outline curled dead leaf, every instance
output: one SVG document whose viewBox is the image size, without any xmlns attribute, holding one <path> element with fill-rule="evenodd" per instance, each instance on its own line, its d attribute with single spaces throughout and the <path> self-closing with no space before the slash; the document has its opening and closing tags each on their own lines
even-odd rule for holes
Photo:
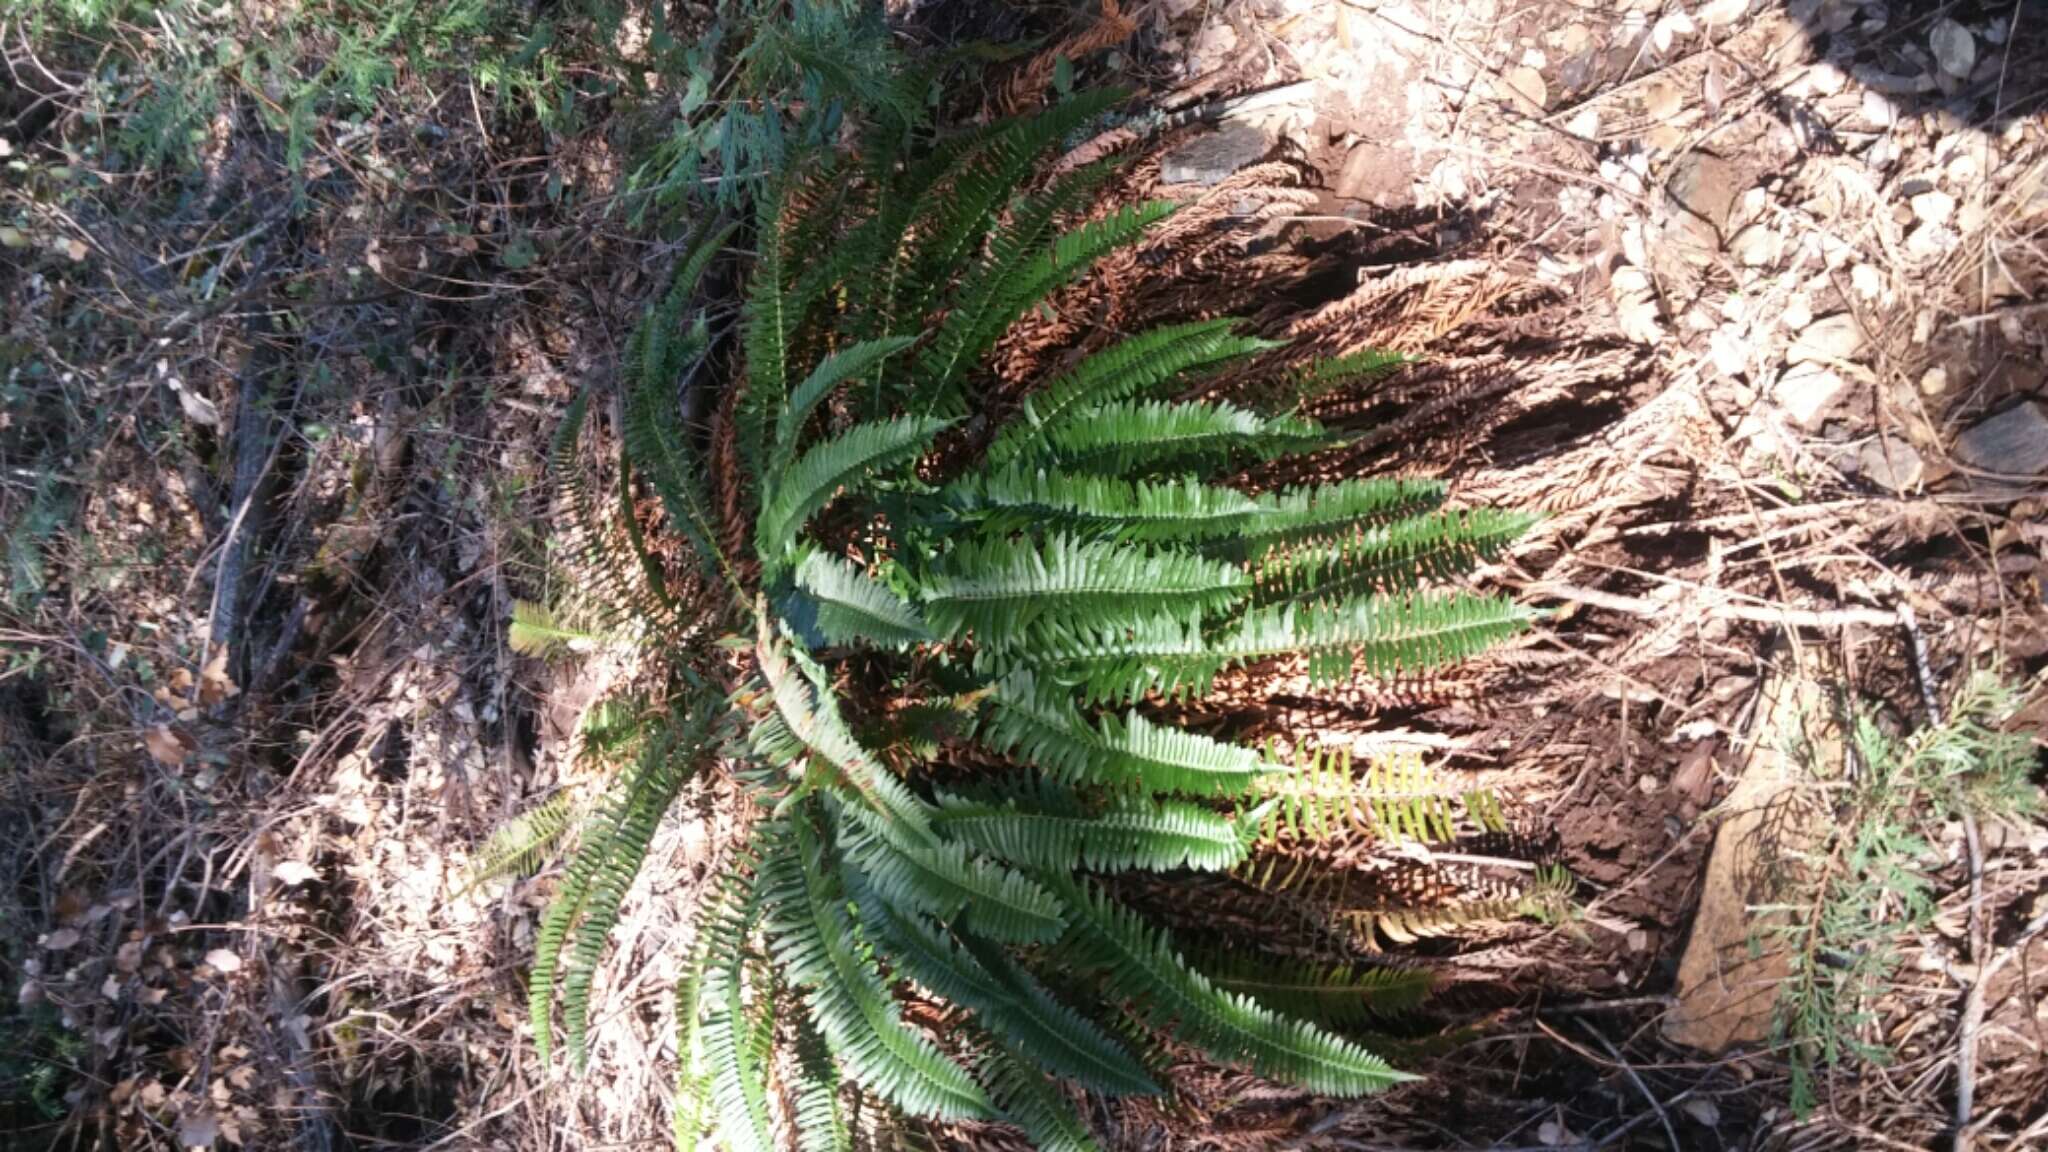
<svg viewBox="0 0 2048 1152">
<path fill-rule="evenodd" d="M 210 707 L 240 694 L 240 690 L 227 671 L 229 652 L 225 644 L 217 647 L 202 671 L 199 683 L 199 702 L 202 707 Z"/>
<path fill-rule="evenodd" d="M 208 426 L 215 426 L 219 424 L 220 418 L 217 408 L 211 400 L 182 386 L 177 386 L 176 390 L 179 397 L 181 406 L 187 418 L 197 424 Z"/>
<path fill-rule="evenodd" d="M 158 724 L 145 731 L 144 742 L 148 753 L 160 763 L 170 767 L 180 767 L 189 760 L 192 750 L 192 741 L 169 725 Z"/>
</svg>

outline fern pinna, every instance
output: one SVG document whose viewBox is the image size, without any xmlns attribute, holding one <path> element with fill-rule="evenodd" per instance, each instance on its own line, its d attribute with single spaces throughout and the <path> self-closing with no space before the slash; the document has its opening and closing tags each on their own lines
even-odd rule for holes
<svg viewBox="0 0 2048 1152">
<path fill-rule="evenodd" d="M 1317 990 L 1300 970 L 1202 972 L 1167 934 L 1118 900 L 1112 873 L 1238 869 L 1288 793 L 1269 787 L 1290 766 L 1174 722 L 1175 709 L 1237 668 L 1294 658 L 1320 683 L 1419 672 L 1465 659 L 1527 627 L 1531 613 L 1507 599 L 1450 585 L 1513 542 L 1530 518 L 1497 510 L 1443 511 L 1444 487 L 1428 480 L 1368 478 L 1273 490 L 1219 480 L 1347 440 L 1292 406 L 1391 363 L 1369 352 L 1303 368 L 1226 318 L 1169 325 L 1111 340 L 1000 410 L 980 411 L 991 352 L 1022 315 L 1173 211 L 1148 201 L 1062 228 L 1094 204 L 1112 169 L 1085 167 L 1020 194 L 1050 147 L 1109 107 L 1110 97 L 1086 95 L 1039 116 L 982 128 L 915 156 L 884 146 L 857 168 L 794 180 L 760 207 L 736 343 L 674 291 L 636 336 L 623 412 L 620 528 L 585 528 L 614 606 L 646 605 L 641 633 L 724 686 L 685 690 L 592 818 L 543 925 L 531 984 L 534 1032 L 546 1051 L 559 999 L 571 1048 L 584 1046 L 592 967 L 655 822 L 693 769 L 720 759 L 735 766 L 760 816 L 704 912 L 682 989 L 678 1134 L 685 1148 L 711 1128 L 733 1152 L 771 1146 L 776 1113 L 793 1118 L 805 1147 L 845 1147 L 838 1075 L 905 1114 L 1008 1121 L 1046 1149 L 1090 1147 L 1063 1085 L 1116 1096 L 1160 1091 L 1149 1035 L 1165 1034 L 1271 1077 L 1337 1096 L 1363 1095 L 1404 1077 L 1358 1044 L 1279 1007 L 1413 996 L 1418 978 L 1339 969 Z M 632 476 L 661 501 L 658 516 L 696 558 L 681 563 L 636 521 Z M 905 1014 L 906 993 L 950 1002 L 962 1025 L 935 1036 Z M 769 1108 L 770 1047 L 793 1039 L 797 1058 L 773 1064 L 790 1109 Z M 1268 374 L 1244 370 L 1279 363 L 1299 384 L 1275 406 Z"/>
</svg>

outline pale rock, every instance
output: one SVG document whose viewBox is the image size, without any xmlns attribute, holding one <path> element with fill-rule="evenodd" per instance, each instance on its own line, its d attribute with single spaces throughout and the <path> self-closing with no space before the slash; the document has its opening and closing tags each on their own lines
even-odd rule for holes
<svg viewBox="0 0 2048 1152">
<path fill-rule="evenodd" d="M 1746 15 L 1750 7 L 1751 0 L 1709 0 L 1695 13 L 1699 23 L 1707 27 L 1714 28 L 1732 24 Z"/>
<path fill-rule="evenodd" d="M 2048 472 L 2048 403 L 2031 400 L 1985 419 L 1957 437 L 1954 452 L 1956 457 L 1974 468 L 2003 475 L 2032 476 Z"/>
<path fill-rule="evenodd" d="M 1868 122 L 1878 128 L 1888 128 L 1894 123 L 1895 117 L 1893 106 L 1885 96 L 1876 90 L 1866 90 L 1861 99 L 1861 110 L 1863 118 Z"/>
<path fill-rule="evenodd" d="M 1830 62 L 1822 62 L 1813 66 L 1806 75 L 1806 83 L 1813 93 L 1821 97 L 1831 96 L 1841 91 L 1847 80 L 1846 74 L 1837 66 Z"/>
<path fill-rule="evenodd" d="M 1967 79 L 1975 65 L 1977 53 L 1974 37 L 1966 27 L 1952 18 L 1944 17 L 1936 22 L 1929 34 L 1929 45 L 1932 50 L 1937 64 L 1944 73 L 1956 79 Z"/>
<path fill-rule="evenodd" d="M 1168 153 L 1161 161 L 1160 180 L 1167 184 L 1214 185 L 1263 157 L 1273 143 L 1261 129 L 1245 122 L 1232 122 L 1209 134 L 1197 138 Z"/>
<path fill-rule="evenodd" d="M 1946 255 L 1956 247 L 1960 238 L 1954 230 L 1943 225 L 1923 224 L 1914 228 L 1905 241 L 1905 252 L 1916 259 L 1928 260 Z"/>
<path fill-rule="evenodd" d="M 1788 331 L 1796 332 L 1805 329 L 1812 320 L 1812 304 L 1810 296 L 1804 292 L 1795 292 L 1790 296 L 1781 312 L 1779 317 L 1782 327 Z"/>
<path fill-rule="evenodd" d="M 1675 226 L 1676 239 L 1708 252 L 1718 248 L 1729 226 L 1732 212 L 1742 191 L 1740 170 L 1728 160 L 1710 153 L 1696 151 L 1684 156 L 1673 165 L 1665 184 L 1665 205 Z"/>
<path fill-rule="evenodd" d="M 1587 107 L 1574 114 L 1564 127 L 1567 132 L 1582 139 L 1589 140 L 1596 138 L 1599 132 L 1600 118 L 1597 108 Z"/>
<path fill-rule="evenodd" d="M 1197 39 L 1194 46 L 1197 55 L 1205 57 L 1222 57 L 1228 55 L 1235 50 L 1238 40 L 1238 33 L 1229 23 L 1217 22 L 1203 31 Z"/>
<path fill-rule="evenodd" d="M 1612 272 L 1611 283 L 1617 308 L 1617 317 L 1623 336 L 1635 342 L 1648 345 L 1657 343 L 1665 334 L 1659 319 L 1656 295 L 1647 274 L 1639 268 L 1623 267 Z"/>
<path fill-rule="evenodd" d="M 1540 72 L 1525 65 L 1510 69 L 1503 77 L 1512 95 L 1525 105 L 1526 110 L 1536 113 L 1542 112 L 1548 104 L 1547 86 Z"/>
<path fill-rule="evenodd" d="M 1647 249 L 1640 222 L 1630 221 L 1622 230 L 1620 239 L 1624 258 L 1631 265 L 1641 268 L 1649 267 Z"/>
<path fill-rule="evenodd" d="M 1911 197 L 1909 203 L 1915 218 L 1924 224 L 1940 226 L 1947 224 L 1955 212 L 1956 202 L 1952 195 L 1938 191 L 1927 191 Z"/>
<path fill-rule="evenodd" d="M 1591 33 L 1585 24 L 1574 24 L 1569 26 L 1559 36 L 1559 47 L 1564 56 L 1574 55 L 1586 48 L 1591 43 Z"/>
<path fill-rule="evenodd" d="M 1888 72 L 1876 63 L 1856 65 L 1851 71 L 1853 78 L 1873 93 L 1898 96 L 1921 95 L 1932 91 L 1938 86 L 1933 77 L 1924 73 L 1901 75 Z"/>
<path fill-rule="evenodd" d="M 1949 375 L 1946 367 L 1936 366 L 1927 370 L 1920 378 L 1919 387 L 1921 394 L 1931 397 L 1940 395 L 1947 389 L 1949 382 Z"/>
<path fill-rule="evenodd" d="M 1917 450 L 1904 440 L 1894 436 L 1880 436 L 1863 443 L 1853 461 L 1853 470 L 1871 483 L 1894 493 L 1901 493 L 1917 488 L 1926 472 L 1924 462 Z"/>
<path fill-rule="evenodd" d="M 1856 264 L 1851 271 L 1851 288 L 1860 298 L 1868 301 L 1877 299 L 1883 293 L 1883 276 L 1870 264 Z"/>
<path fill-rule="evenodd" d="M 1774 402 L 1795 424 L 1809 428 L 1816 426 L 1822 417 L 1842 397 L 1849 387 L 1848 382 L 1832 370 L 1818 363 L 1794 362 L 1776 381 L 1772 393 Z"/>
<path fill-rule="evenodd" d="M 1981 232 L 1987 221 L 1987 214 L 1983 205 L 1973 200 L 1959 209 L 1956 218 L 1956 229 L 1964 235 L 1973 235 Z"/>
<path fill-rule="evenodd" d="M 1667 76 L 1652 76 L 1641 91 L 1646 113 L 1652 120 L 1663 121 L 1676 116 L 1685 108 L 1687 92 Z"/>
<path fill-rule="evenodd" d="M 1783 237 L 1777 232 L 1759 223 L 1743 229 L 1730 243 L 1730 254 L 1742 265 L 1748 267 L 1764 267 L 1776 262 L 1783 248 Z"/>
<path fill-rule="evenodd" d="M 1864 348 L 1865 338 L 1855 317 L 1847 313 L 1837 313 L 1814 321 L 1804 327 L 1787 352 L 1788 362 L 1794 365 L 1821 362 L 1850 360 Z"/>
<path fill-rule="evenodd" d="M 1709 339 L 1708 350 L 1710 361 L 1723 376 L 1733 377 L 1746 371 L 1748 366 L 1750 345 L 1740 325 L 1729 324 L 1718 327 Z"/>
</svg>

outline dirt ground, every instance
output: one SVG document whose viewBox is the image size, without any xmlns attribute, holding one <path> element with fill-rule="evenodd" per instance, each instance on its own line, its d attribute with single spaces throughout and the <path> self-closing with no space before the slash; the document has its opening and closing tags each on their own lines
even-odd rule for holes
<svg viewBox="0 0 2048 1152">
<path fill-rule="evenodd" d="M 2040 512 L 2048 481 L 2048 13 L 2021 3 L 1548 0 L 1161 0 L 1050 17 L 943 0 L 904 11 L 906 35 L 951 42 L 1035 30 L 1045 39 L 959 100 L 961 120 L 1046 99 L 1061 54 L 1084 82 L 1123 82 L 1153 109 L 1203 108 L 1191 123 L 1134 120 L 1068 155 L 1126 146 L 1143 157 L 1118 195 L 1165 194 L 1188 205 L 1149 245 L 1076 288 L 1004 350 L 1024 381 L 1044 351 L 1125 319 L 1230 314 L 1324 347 L 1390 346 L 1420 359 L 1370 404 L 1388 429 L 1322 469 L 1435 473 L 1463 500 L 1542 509 L 1540 528 L 1485 577 L 1549 612 L 1529 641 L 1465 674 L 1317 703 L 1281 668 L 1224 694 L 1217 719 L 1368 748 L 1407 746 L 1503 798 L 1521 840 L 1574 878 L 1572 914 L 1416 930 L 1387 951 L 1440 970 L 1443 994 L 1381 1040 L 1423 1082 L 1366 1102 L 1325 1102 L 1189 1059 L 1169 1099 L 1095 1106 L 1108 1148 L 2048 1148 L 2048 822 L 1946 827 L 1931 851 L 1939 908 L 1860 1027 L 1893 1057 L 1823 1073 L 1814 1111 L 1792 1110 L 1786 1054 L 1748 1010 L 1703 1006 L 1680 973 L 1690 936 L 1744 898 L 1709 877 L 1738 787 L 1785 735 L 1778 684 L 1821 681 L 1908 725 L 1990 659 L 2027 695 L 2019 723 L 2039 732 L 2048 641 Z M 459 234 L 410 218 L 342 151 L 321 190 L 361 226 L 301 237 L 265 201 L 266 156 L 224 155 L 219 200 L 191 207 L 191 247 L 252 234 L 245 298 L 166 322 L 172 287 L 122 270 L 168 266 L 112 229 L 93 232 L 93 289 L 25 266 L 9 279 L 10 341 L 36 341 L 82 291 L 141 333 L 90 375 L 113 397 L 77 534 L 51 548 L 56 597 L 33 617 L 1 612 L 6 925 L 32 942 L 5 957 L 22 997 L 81 1039 L 65 1051 L 71 1121 L 22 1119 L 9 1147 L 536 1149 L 654 1147 L 664 1139 L 681 926 L 723 840 L 715 786 L 664 830 L 599 978 L 589 1071 L 540 1069 L 525 1036 L 524 964 L 551 878 L 470 888 L 465 867 L 492 828 L 546 796 L 599 786 L 570 753 L 578 716 L 629 668 L 609 657 L 539 662 L 505 646 L 513 600 L 548 598 L 549 438 L 565 404 L 617 372 L 621 342 L 676 247 L 542 192 L 542 172 L 567 171 L 598 200 L 619 177 L 601 143 L 536 167 L 529 141 L 480 138 L 449 104 L 444 144 L 394 132 L 374 159 L 439 192 Z M 283 330 L 259 307 L 286 286 L 314 306 Z M 998 1131 L 933 1132 L 942 1146 L 1004 1144 Z M 1958 1080 L 1973 1083 L 1971 1127 L 1956 1135 Z M 505 259 L 516 237 L 542 258 Z"/>
</svg>

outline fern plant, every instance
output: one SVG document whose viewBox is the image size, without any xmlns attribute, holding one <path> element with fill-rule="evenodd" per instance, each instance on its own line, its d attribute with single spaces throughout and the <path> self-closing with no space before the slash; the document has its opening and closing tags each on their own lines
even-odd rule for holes
<svg viewBox="0 0 2048 1152">
<path fill-rule="evenodd" d="M 586 1040 L 593 966 L 657 820 L 693 772 L 721 758 L 733 765 L 756 816 L 700 919 L 679 997 L 678 1145 L 690 1148 L 709 1127 L 734 1152 L 775 1146 L 767 1075 L 776 1038 L 797 1048 L 774 1072 L 806 1147 L 846 1147 L 838 1076 L 908 1115 L 1007 1120 L 1045 1149 L 1091 1147 L 1063 1086 L 1112 1095 L 1158 1092 L 1155 1033 L 1318 1092 L 1355 1097 L 1405 1078 L 1361 1045 L 1278 1008 L 1334 1000 L 1412 1002 L 1420 977 L 1359 971 L 1205 972 L 1117 896 L 1113 874 L 1239 868 L 1279 807 L 1298 817 L 1309 790 L 1271 787 L 1296 767 L 1175 722 L 1176 709 L 1239 668 L 1299 660 L 1316 683 L 1421 672 L 1468 658 L 1529 625 L 1527 609 L 1450 583 L 1510 544 L 1530 518 L 1491 510 L 1444 512 L 1441 483 L 1376 477 L 1270 491 L 1218 479 L 1348 439 L 1293 407 L 1300 398 L 1385 369 L 1388 357 L 1361 354 L 1295 371 L 1284 403 L 1254 400 L 1277 346 L 1224 319 L 1162 326 L 1106 343 L 1005 406 L 985 405 L 991 352 L 1022 315 L 1173 211 L 1148 201 L 1062 228 L 1091 205 L 1113 169 L 1087 167 L 1022 194 L 1045 151 L 1114 101 L 1097 94 L 905 155 L 887 140 L 856 170 L 824 170 L 763 198 L 736 349 L 687 300 L 701 255 L 644 324 L 629 354 L 617 513 L 570 480 L 584 556 L 602 572 L 603 598 L 686 673 L 605 806 L 591 816 L 541 929 L 530 988 L 537 1043 L 551 1049 L 556 1003 L 578 1058 Z M 903 996 L 939 998 L 962 1011 L 942 1037 L 911 1022 Z M 632 498 L 639 478 L 677 547 L 657 547 Z M 572 452 L 587 410 L 578 402 L 561 441 Z M 543 616 L 529 612 L 524 630 L 546 647 Z"/>
</svg>

